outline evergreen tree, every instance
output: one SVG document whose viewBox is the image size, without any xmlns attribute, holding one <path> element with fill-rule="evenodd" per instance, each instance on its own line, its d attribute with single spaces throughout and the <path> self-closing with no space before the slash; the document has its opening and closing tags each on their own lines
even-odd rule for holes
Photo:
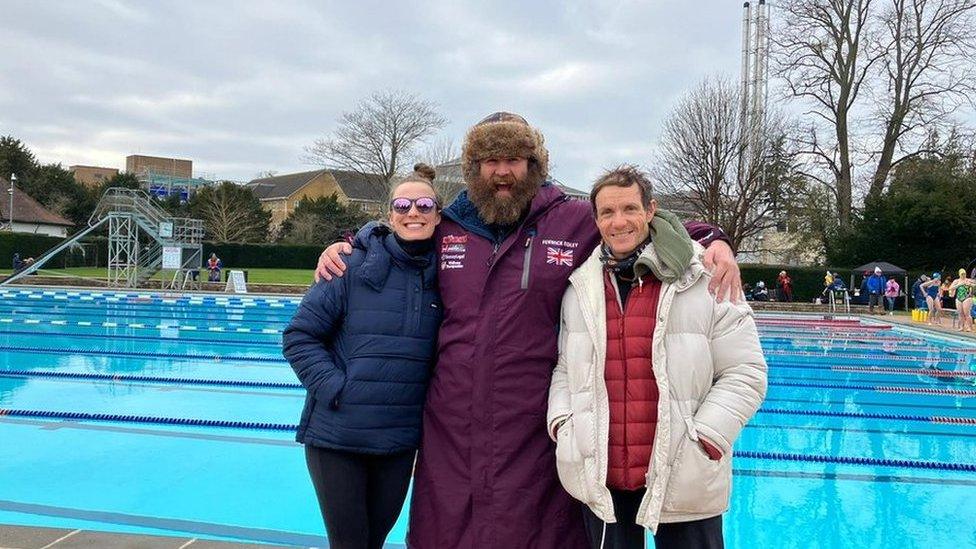
<svg viewBox="0 0 976 549">
<path fill-rule="evenodd" d="M 285 242 L 297 244 L 319 244 L 333 242 L 341 238 L 346 231 L 355 231 L 371 218 L 358 207 L 342 205 L 335 193 L 332 196 L 315 199 L 307 199 L 300 201 L 296 208 L 282 225 L 279 239 Z"/>
</svg>

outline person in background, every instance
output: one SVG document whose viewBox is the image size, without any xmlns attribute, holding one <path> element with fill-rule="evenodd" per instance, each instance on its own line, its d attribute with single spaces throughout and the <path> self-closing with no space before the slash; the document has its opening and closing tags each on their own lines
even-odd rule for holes
<svg viewBox="0 0 976 549">
<path fill-rule="evenodd" d="M 215 253 L 212 253 L 207 263 L 208 273 L 209 271 L 208 281 L 213 282 L 220 282 L 220 274 L 222 267 L 222 262 Z"/>
<path fill-rule="evenodd" d="M 875 267 L 873 274 L 866 279 L 862 286 L 862 293 L 866 287 L 868 296 L 869 314 L 875 314 L 875 305 L 879 306 L 882 314 L 884 310 L 884 305 L 881 298 L 884 296 L 887 282 L 880 267 Z"/>
<path fill-rule="evenodd" d="M 769 295 L 768 290 L 765 285 L 764 281 L 758 281 L 753 291 L 752 297 L 754 301 L 769 301 Z"/>
<path fill-rule="evenodd" d="M 943 278 L 939 291 L 939 297 L 941 308 L 942 310 L 951 309 L 956 309 L 957 305 L 954 293 L 954 291 L 949 289 L 952 285 L 953 281 L 952 275 L 948 275 Z"/>
<path fill-rule="evenodd" d="M 792 280 L 785 270 L 781 270 L 777 278 L 778 301 L 793 302 L 793 285 Z"/>
<path fill-rule="evenodd" d="M 896 299 L 900 293 L 900 286 L 894 278 L 892 278 L 887 281 L 884 295 L 889 315 L 893 315 Z"/>
<path fill-rule="evenodd" d="M 929 313 L 927 324 L 936 324 L 941 325 L 941 316 L 942 306 L 940 296 L 941 274 L 938 272 L 934 272 L 930 280 L 927 281 L 920 285 L 921 290 L 925 292 L 927 305 Z"/>
<path fill-rule="evenodd" d="M 913 284 L 911 290 L 911 294 L 914 300 L 915 308 L 922 310 L 928 310 L 925 292 L 921 286 L 927 281 L 931 280 L 929 276 L 922 274 L 916 280 Z"/>
<path fill-rule="evenodd" d="M 657 549 L 715 549 L 723 547 L 722 516 L 730 502 L 732 446 L 765 397 L 767 382 L 766 366 L 751 309 L 746 304 L 716 303 L 707 290 L 708 276 L 701 262 L 703 248 L 684 236 L 676 216 L 657 209 L 648 177 L 631 165 L 609 171 L 594 184 L 592 205 L 603 243 L 572 274 L 562 301 L 557 360 L 549 389 L 547 427 L 554 442 L 558 477 L 568 493 L 581 502 L 589 548 L 641 549 L 645 546 L 645 528 L 652 531 Z"/>
<path fill-rule="evenodd" d="M 424 164 L 417 164 L 414 173 L 395 186 L 390 195 L 389 225 L 377 225 L 357 237 L 356 247 L 346 259 L 347 276 L 317 283 L 309 290 L 283 336 L 283 352 L 308 394 L 295 439 L 305 445 L 306 462 L 318 499 L 331 548 L 380 549 L 400 513 L 406 495 L 421 434 L 422 411 L 433 366 L 442 311 L 436 283 L 437 264 L 432 233 L 441 220 L 440 201 L 432 185 L 435 170 Z"/>
<path fill-rule="evenodd" d="M 969 332 L 973 332 L 973 319 L 971 315 L 973 302 L 974 290 L 976 290 L 976 280 L 967 277 L 965 269 L 960 269 L 958 273 L 959 277 L 950 285 L 949 290 L 954 293 L 956 308 L 959 320 L 959 331 Z"/>
<path fill-rule="evenodd" d="M 12 268 L 13 266 L 13 272 L 16 273 L 25 268 L 24 262 L 21 258 L 20 254 L 15 252 L 13 255 Z"/>
</svg>

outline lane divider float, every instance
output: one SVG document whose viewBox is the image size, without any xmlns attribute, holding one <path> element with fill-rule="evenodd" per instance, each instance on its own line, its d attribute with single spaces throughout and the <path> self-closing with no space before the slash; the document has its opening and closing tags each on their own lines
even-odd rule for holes
<svg viewBox="0 0 976 549">
<path fill-rule="evenodd" d="M 293 389 L 304 388 L 300 383 L 210 379 L 184 378 L 127 374 L 60 372 L 41 370 L 22 370 L 6 370 L 0 371 L 0 377 L 36 377 L 61 379 L 106 380 L 120 382 L 142 382 L 187 385 L 219 386 L 257 388 Z"/>
</svg>

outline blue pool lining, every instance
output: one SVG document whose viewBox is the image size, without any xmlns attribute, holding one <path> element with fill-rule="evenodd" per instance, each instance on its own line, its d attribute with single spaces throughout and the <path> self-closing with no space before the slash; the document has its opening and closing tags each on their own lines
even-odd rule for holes
<svg viewBox="0 0 976 549">
<path fill-rule="evenodd" d="M 0 370 L 0 377 L 37 377 L 88 380 L 104 380 L 124 382 L 144 382 L 189 385 L 299 389 L 303 386 L 298 383 L 228 380 L 222 379 L 172 377 L 122 374 L 63 372 L 41 370 L 12 369 L 14 370 Z M 790 382 L 770 381 L 769 386 L 850 390 L 859 390 L 892 394 L 921 394 L 935 396 L 944 396 L 965 397 L 976 396 L 976 390 L 937 388 L 920 388 L 866 385 Z"/>
<path fill-rule="evenodd" d="M 24 513 L 114 524 L 152 528 L 171 531 L 236 539 L 251 542 L 255 541 L 305 547 L 327 547 L 322 536 L 267 529 L 228 525 L 181 519 L 177 519 L 113 512 L 88 510 L 54 506 L 24 503 L 0 499 L 0 511 Z"/>
<path fill-rule="evenodd" d="M 764 414 L 796 415 L 805 416 L 840 417 L 874 419 L 896 420 L 920 422 L 966 425 L 976 426 L 976 418 L 949 416 L 904 415 L 868 412 L 846 412 L 822 410 L 791 410 L 772 408 L 760 408 L 757 413 Z"/>
<path fill-rule="evenodd" d="M 806 369 L 852 373 L 875 373 L 901 375 L 922 375 L 932 377 L 960 377 L 971 378 L 976 377 L 976 372 L 970 371 L 949 370 L 926 367 L 915 368 L 899 367 L 860 366 L 841 364 L 823 364 L 804 362 L 791 362 L 769 361 L 766 363 L 770 369 L 781 368 Z M 930 363 L 935 361 L 920 361 Z"/>
<path fill-rule="evenodd" d="M 245 344 L 249 347 L 260 346 L 267 346 L 281 348 L 281 341 L 275 341 L 231 340 L 216 340 L 212 338 L 206 338 L 186 336 L 174 337 L 150 336 L 112 334 L 110 337 L 114 339 L 123 339 L 143 341 L 151 341 L 172 343 L 195 342 L 204 342 L 211 345 L 225 345 L 240 346 Z M 107 336 L 103 333 L 68 333 L 58 332 L 52 333 L 21 330 L 0 330 L 0 335 L 28 335 L 41 336 L 45 335 L 105 340 Z"/>
<path fill-rule="evenodd" d="M 0 323 L 8 324 L 19 323 L 30 325 L 48 324 L 58 326 L 108 327 L 113 328 L 146 329 L 159 330 L 163 329 L 208 332 L 231 333 L 250 333 L 280 335 L 283 330 L 268 328 L 247 328 L 241 327 L 237 328 L 218 326 L 204 326 L 171 324 L 156 324 L 115 322 L 105 321 L 101 322 L 95 321 L 71 321 L 65 320 L 17 319 L 2 317 Z"/>
<path fill-rule="evenodd" d="M 168 358 L 191 359 L 195 360 L 259 362 L 271 363 L 288 363 L 284 357 L 259 357 L 236 355 L 180 353 L 142 352 L 134 351 L 117 351 L 94 349 L 24 347 L 0 345 L 0 351 L 8 351 L 49 354 L 80 355 L 116 357 Z"/>
<path fill-rule="evenodd" d="M 171 302 L 214 302 L 219 304 L 228 303 L 298 303 L 302 300 L 300 295 L 254 294 L 247 297 L 192 293 L 173 295 L 161 294 L 157 292 L 140 292 L 136 293 L 100 290 L 95 292 L 88 288 L 80 288 L 72 289 L 60 288 L 56 290 L 38 291 L 32 289 L 18 288 L 16 289 L 0 289 L 0 296 L 9 295 L 34 296 L 38 298 L 63 297 L 74 297 L 79 298 L 83 296 L 98 298 L 138 299 Z"/>
<path fill-rule="evenodd" d="M 847 426 L 843 427 L 830 427 L 806 425 L 783 425 L 772 423 L 749 422 L 743 429 L 750 430 L 787 430 L 810 431 L 831 434 L 843 434 L 856 433 L 890 435 L 908 435 L 924 437 L 930 436 L 935 437 L 943 436 L 948 437 L 976 438 L 976 432 L 960 432 L 955 429 L 948 431 L 932 431 L 914 430 L 906 433 L 903 428 L 885 429 L 858 429 Z"/>
<path fill-rule="evenodd" d="M 97 413 L 34 410 L 4 409 L 0 407 L 0 417 L 25 417 L 87 421 L 100 421 L 170 425 L 212 427 L 280 431 L 297 431 L 297 425 L 277 423 L 216 420 L 133 415 Z"/>
<path fill-rule="evenodd" d="M 912 477 L 896 475 L 877 475 L 865 474 L 814 472 L 790 471 L 778 471 L 734 468 L 733 476 L 742 476 L 820 480 L 839 480 L 867 482 L 901 483 L 918 484 L 976 486 L 976 480 L 965 479 L 945 478 Z"/>
<path fill-rule="evenodd" d="M 89 421 L 101 421 L 208 427 L 282 431 L 296 431 L 298 425 L 271 423 L 215 420 L 110 414 L 95 414 L 79 412 L 66 412 L 34 410 L 0 409 L 0 417 L 18 417 Z M 976 464 L 954 463 L 913 460 L 894 460 L 890 459 L 767 452 L 733 451 L 733 457 L 774 460 L 779 461 L 798 461 L 922 469 L 976 472 Z M 784 413 L 800 415 L 820 415 L 854 417 L 878 417 L 884 419 L 896 418 L 901 419 L 912 416 L 895 416 L 887 414 L 857 414 L 846 412 L 823 412 L 764 410 L 768 413 Z M 976 425 L 976 419 L 920 416 L 915 416 L 917 421 L 926 421 L 938 423 L 959 423 Z M 958 421 L 968 419 L 971 423 Z"/>
<path fill-rule="evenodd" d="M 764 459 L 770 460 L 821 463 L 843 464 L 922 469 L 976 472 L 976 464 L 937 462 L 913 460 L 877 458 L 815 455 L 788 453 L 744 451 L 735 451 L 734 456 L 738 458 Z"/>
<path fill-rule="evenodd" d="M 300 383 L 210 379 L 187 378 L 125 374 L 86 373 L 70 372 L 62 372 L 38 370 L 0 370 L 0 377 L 37 377 L 84 380 L 104 380 L 124 382 L 147 382 L 186 385 L 194 385 L 263 388 L 296 389 L 304 388 Z"/>
</svg>

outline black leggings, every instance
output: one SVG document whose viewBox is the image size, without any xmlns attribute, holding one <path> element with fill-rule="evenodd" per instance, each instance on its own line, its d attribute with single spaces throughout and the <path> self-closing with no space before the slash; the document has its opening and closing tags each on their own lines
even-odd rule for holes
<svg viewBox="0 0 976 549">
<path fill-rule="evenodd" d="M 330 546 L 334 549 L 380 549 L 399 515 L 408 489 L 416 452 L 412 451 L 389 455 L 371 455 L 320 448 L 305 445 L 306 460 L 325 524 Z"/>
</svg>

